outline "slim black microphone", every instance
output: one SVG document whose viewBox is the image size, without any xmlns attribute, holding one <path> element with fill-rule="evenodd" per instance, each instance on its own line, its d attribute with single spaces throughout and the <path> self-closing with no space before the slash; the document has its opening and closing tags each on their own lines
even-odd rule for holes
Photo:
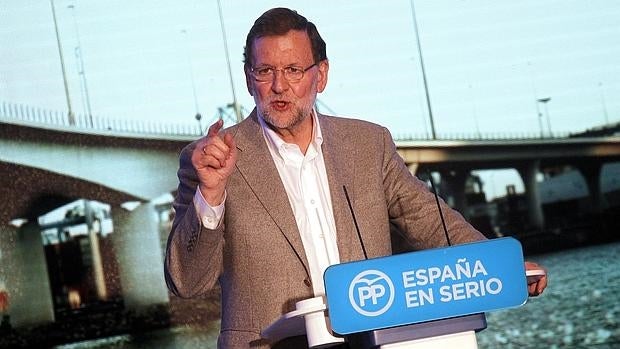
<svg viewBox="0 0 620 349">
<path fill-rule="evenodd" d="M 356 230 L 362 249 L 365 259 L 368 259 L 367 253 L 364 245 L 362 239 L 358 224 L 356 218 L 347 190 L 345 185 L 343 185 L 343 188 L 348 205 L 349 208 L 352 215 L 352 216 Z"/>
<path fill-rule="evenodd" d="M 428 177 L 431 184 L 432 190 L 434 194 L 435 198 L 442 224 L 445 235 L 448 245 L 448 246 L 452 246 L 446 225 L 439 199 L 435 186 L 434 181 L 430 172 L 431 171 L 427 171 Z"/>
</svg>

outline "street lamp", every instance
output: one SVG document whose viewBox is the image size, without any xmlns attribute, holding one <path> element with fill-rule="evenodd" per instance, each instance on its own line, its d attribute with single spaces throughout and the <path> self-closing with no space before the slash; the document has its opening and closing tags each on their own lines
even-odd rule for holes
<svg viewBox="0 0 620 349">
<path fill-rule="evenodd" d="M 540 137 L 541 139 L 544 138 L 543 120 L 542 122 L 543 115 L 541 111 L 540 112 L 539 102 L 537 99 L 535 103 L 536 105 L 536 111 L 538 119 L 539 128 L 540 132 Z"/>
<path fill-rule="evenodd" d="M 544 97 L 546 98 L 541 98 L 537 99 L 537 102 L 542 103 L 544 104 L 547 121 L 548 131 L 550 139 L 552 137 L 553 137 L 550 120 L 548 108 L 547 104 L 551 99 L 551 97 Z"/>
<path fill-rule="evenodd" d="M 236 95 L 231 66 L 229 54 L 228 50 L 227 39 L 225 30 L 223 17 L 221 5 L 220 0 L 217 0 L 218 10 L 221 29 L 222 34 L 225 53 L 227 63 L 230 82 L 233 100 L 232 105 L 233 110 L 236 116 L 237 123 L 243 121 L 243 116 L 241 112 L 241 108 L 237 100 Z"/>
<path fill-rule="evenodd" d="M 75 12 L 76 10 L 75 5 L 72 4 L 67 6 L 71 11 L 73 19 L 76 36 L 77 43 L 76 56 L 79 56 L 79 74 L 80 74 L 84 90 L 84 93 L 86 101 L 86 107 L 88 114 L 88 120 L 91 128 L 93 125 L 93 119 L 89 96 L 88 87 L 85 71 L 83 57 L 83 52 L 80 38 L 78 25 Z"/>
<path fill-rule="evenodd" d="M 476 102 L 475 93 L 473 92 L 473 88 L 471 82 L 469 85 L 470 92 L 471 90 L 472 102 L 473 102 L 472 109 L 473 118 L 476 131 L 476 135 L 478 139 L 482 139 L 482 138 L 477 118 L 477 113 Z"/>
<path fill-rule="evenodd" d="M 431 131 L 432 139 L 434 140 L 436 139 L 436 135 L 431 105 L 430 98 L 425 70 L 422 53 L 417 22 L 414 3 L 414 0 L 411 0 L 411 9 L 416 38 L 418 52 L 419 54 L 421 69 L 427 105 L 429 116 Z"/>
<path fill-rule="evenodd" d="M 50 0 L 56 37 L 60 60 L 63 79 L 65 93 L 68 110 L 68 119 L 69 125 L 75 125 L 75 117 L 72 109 L 67 80 L 63 54 L 62 48 L 57 22 L 54 1 Z"/>
<path fill-rule="evenodd" d="M 608 125 L 609 123 L 608 113 L 607 110 L 605 98 L 603 88 L 603 84 L 600 82 L 598 83 L 601 100 L 603 110 L 605 121 L 605 125 Z"/>
<path fill-rule="evenodd" d="M 199 126 L 199 134 L 202 134 L 203 132 L 202 124 L 201 123 L 202 116 L 198 111 L 195 116 L 195 118 L 198 122 Z"/>
<path fill-rule="evenodd" d="M 538 120 L 539 127 L 540 133 L 540 139 L 544 138 L 544 132 L 543 127 L 542 114 L 539 107 L 539 101 L 535 82 L 534 77 L 532 65 L 532 62 L 528 61 L 527 62 L 529 73 L 532 87 L 533 95 L 536 101 L 535 104 L 536 109 L 536 113 Z"/>
<path fill-rule="evenodd" d="M 187 30 L 184 29 L 180 32 L 185 36 L 185 40 L 187 55 L 187 60 L 188 64 L 191 83 L 196 112 L 195 117 L 199 124 L 199 133 L 201 134 L 203 131 L 202 127 L 201 122 L 202 117 L 199 111 L 199 106 L 196 89 L 195 81 L 194 76 L 193 63 L 191 57 L 189 39 L 187 36 Z"/>
</svg>

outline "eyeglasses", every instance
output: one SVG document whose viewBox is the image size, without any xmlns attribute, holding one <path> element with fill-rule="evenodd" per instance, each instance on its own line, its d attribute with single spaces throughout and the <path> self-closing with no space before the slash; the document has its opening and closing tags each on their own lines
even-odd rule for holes
<svg viewBox="0 0 620 349">
<path fill-rule="evenodd" d="M 282 71 L 285 80 L 289 82 L 295 82 L 299 81 L 304 78 L 304 73 L 313 67 L 317 65 L 317 63 L 313 63 L 313 64 L 305 68 L 300 67 L 296 66 L 289 66 L 282 68 L 278 68 L 267 66 L 255 67 L 251 67 L 250 71 L 252 75 L 257 81 L 262 82 L 271 82 L 275 79 L 276 71 Z"/>
</svg>

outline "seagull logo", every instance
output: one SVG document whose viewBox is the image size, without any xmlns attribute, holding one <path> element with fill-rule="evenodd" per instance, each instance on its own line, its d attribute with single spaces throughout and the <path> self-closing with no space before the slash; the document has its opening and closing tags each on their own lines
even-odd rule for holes
<svg viewBox="0 0 620 349">
<path fill-rule="evenodd" d="M 371 317 L 380 315 L 386 312 L 391 306 L 394 300 L 394 287 L 390 278 L 383 272 L 376 270 L 366 270 L 355 276 L 349 287 L 349 299 L 352 306 L 359 314 Z"/>
</svg>

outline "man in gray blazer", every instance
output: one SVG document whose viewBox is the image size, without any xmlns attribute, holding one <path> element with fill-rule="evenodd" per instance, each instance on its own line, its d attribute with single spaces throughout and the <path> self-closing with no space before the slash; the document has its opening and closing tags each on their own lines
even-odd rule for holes
<svg viewBox="0 0 620 349">
<path fill-rule="evenodd" d="M 290 9 L 277 8 L 268 11 L 258 18 L 248 34 L 245 50 L 245 72 L 248 91 L 255 99 L 256 107 L 244 121 L 224 131 L 221 120 L 211 126 L 206 136 L 188 145 L 180 154 L 179 185 L 174 207 L 176 213 L 166 252 L 165 271 L 168 288 L 180 297 L 198 297 L 219 282 L 222 292 L 222 320 L 218 348 L 270 347 L 260 336 L 260 331 L 283 314 L 293 310 L 297 301 L 324 294 L 321 274 L 329 264 L 390 255 L 392 251 L 390 233 L 399 233 L 413 248 L 422 249 L 447 245 L 434 199 L 425 184 L 411 174 L 399 155 L 387 129 L 368 122 L 319 114 L 313 108 L 317 94 L 323 91 L 327 83 L 329 67 L 324 42 L 313 24 Z M 442 202 L 450 238 L 454 244 L 485 239 L 482 235 Z M 547 284 L 545 278 L 530 287 L 530 294 L 539 294 Z M 359 229 L 359 236 L 344 192 L 349 196 Z M 284 344 L 279 347 L 302 347 L 306 345 L 303 339 L 297 344 Z"/>
</svg>

